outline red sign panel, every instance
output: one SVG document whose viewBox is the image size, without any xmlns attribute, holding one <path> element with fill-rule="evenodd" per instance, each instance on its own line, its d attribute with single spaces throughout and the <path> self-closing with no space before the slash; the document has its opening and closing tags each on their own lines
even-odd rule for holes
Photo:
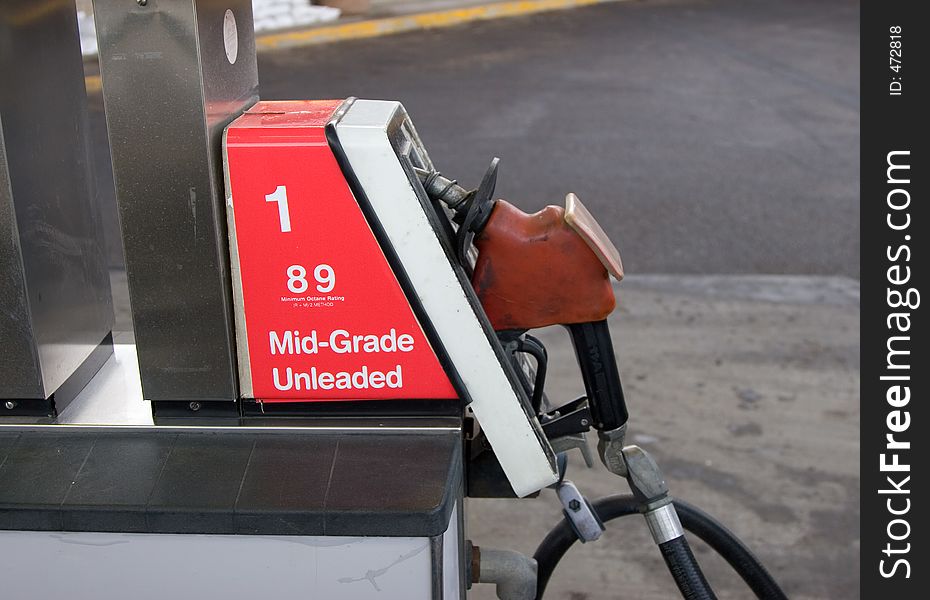
<svg viewBox="0 0 930 600">
<path fill-rule="evenodd" d="M 291 101 L 287 102 L 261 102 L 229 126 L 225 143 L 230 201 L 228 208 L 234 218 L 233 258 L 241 277 L 242 297 L 235 310 L 243 311 L 253 397 L 265 401 L 363 400 L 376 399 L 451 399 L 457 397 L 352 193 L 325 138 L 324 127 L 342 101 Z"/>
</svg>

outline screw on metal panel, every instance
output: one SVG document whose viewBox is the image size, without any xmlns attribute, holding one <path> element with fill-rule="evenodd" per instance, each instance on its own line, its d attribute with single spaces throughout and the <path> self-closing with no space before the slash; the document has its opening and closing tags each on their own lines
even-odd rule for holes
<svg viewBox="0 0 930 600">
<path fill-rule="evenodd" d="M 137 3 L 138 5 L 143 7 L 147 5 L 148 1 L 149 0 L 137 0 Z"/>
<path fill-rule="evenodd" d="M 586 427 L 589 425 L 589 421 L 586 419 L 582 419 L 580 422 L 581 425 L 585 427 Z"/>
<path fill-rule="evenodd" d="M 189 405 L 190 410 L 195 411 L 195 412 L 200 410 L 201 408 L 201 403 L 199 402 L 193 401 L 195 402 L 190 402 Z"/>
<path fill-rule="evenodd" d="M 569 507 L 572 511 L 576 512 L 580 510 L 581 506 L 580 502 L 576 499 L 572 499 L 569 503 Z"/>
<path fill-rule="evenodd" d="M 5 402 L 4 407 L 9 410 L 12 410 L 16 408 L 17 404 L 15 401 L 9 401 Z"/>
</svg>

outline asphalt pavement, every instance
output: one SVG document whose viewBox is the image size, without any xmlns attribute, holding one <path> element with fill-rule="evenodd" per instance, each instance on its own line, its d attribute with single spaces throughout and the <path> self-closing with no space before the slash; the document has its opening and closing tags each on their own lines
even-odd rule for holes
<svg viewBox="0 0 930 600">
<path fill-rule="evenodd" d="M 477 185 L 492 156 L 502 157 L 498 193 L 527 211 L 562 202 L 567 191 L 575 191 L 618 243 L 630 273 L 747 273 L 859 275 L 859 147 L 858 2 L 847 0 L 647 0 L 614 3 L 382 37 L 261 53 L 258 62 L 263 99 L 362 97 L 403 101 L 439 169 L 469 185 Z M 90 99 L 100 193 L 106 210 L 110 262 L 115 267 L 122 262 L 100 94 Z"/>
<path fill-rule="evenodd" d="M 859 598 L 859 285 L 849 278 L 801 276 L 634 276 L 619 285 L 619 307 L 609 319 L 630 413 L 626 442 L 642 446 L 657 459 L 673 495 L 700 507 L 725 524 L 754 551 L 793 600 L 851 600 Z M 609 523 L 602 539 L 571 548 L 556 570 L 544 596 L 548 600 L 667 600 L 680 597 L 642 518 L 635 515 Z M 531 555 L 562 512 L 554 493 L 546 489 L 538 498 L 522 500 L 468 499 L 468 537 L 481 547 L 514 549 Z M 584 392 L 567 333 L 559 327 L 538 332 L 550 355 L 546 389 L 550 399 L 560 404 Z M 578 451 L 571 451 L 567 475 L 589 499 L 630 492 L 626 483 L 598 464 L 587 470 Z M 692 536 L 693 550 L 720 600 L 744 600 L 754 596 L 719 557 Z M 478 584 L 471 591 L 469 600 L 495 600 L 493 586 Z"/>
<path fill-rule="evenodd" d="M 628 271 L 635 273 L 773 273 L 859 276 L 859 145 L 858 2 L 846 0 L 647 0 L 615 3 L 428 31 L 260 54 L 259 67 L 262 95 L 266 100 L 354 96 L 403 101 L 439 169 L 474 187 L 494 155 L 502 158 L 498 193 L 528 211 L 563 202 L 566 192 L 575 191 L 619 244 Z"/>
</svg>

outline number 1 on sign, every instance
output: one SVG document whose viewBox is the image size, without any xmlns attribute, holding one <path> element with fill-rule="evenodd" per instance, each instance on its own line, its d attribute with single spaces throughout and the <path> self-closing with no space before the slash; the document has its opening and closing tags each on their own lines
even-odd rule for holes
<svg viewBox="0 0 930 600">
<path fill-rule="evenodd" d="M 288 204 L 286 186 L 281 185 L 276 188 L 274 192 L 265 196 L 266 202 L 276 202 L 278 205 L 279 219 L 281 232 L 290 232 L 291 228 Z"/>
</svg>

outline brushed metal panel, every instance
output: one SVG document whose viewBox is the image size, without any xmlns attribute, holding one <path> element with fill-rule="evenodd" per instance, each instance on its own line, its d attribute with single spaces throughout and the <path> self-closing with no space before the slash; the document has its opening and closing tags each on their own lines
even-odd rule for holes
<svg viewBox="0 0 930 600">
<path fill-rule="evenodd" d="M 6 158 L 2 119 L 0 114 L 0 276 L 0 343 L 3 349 L 0 355 L 0 398 L 44 398 L 44 393 L 26 292 L 26 284 L 12 194 Z"/>
<path fill-rule="evenodd" d="M 16 221 L 28 308 L 41 373 L 44 396 L 50 395 L 75 372 L 111 331 L 113 316 L 108 274 L 102 248 L 102 231 L 95 200 L 88 134 L 87 103 L 74 2 L 51 3 L 36 11 L 36 4 L 27 0 L 7 0 L 0 14 L 0 112 L 2 116 L 6 166 Z M 16 281 L 5 280 L 3 286 L 19 285 Z M 7 393 L 0 382 L 0 395 Z"/>
<path fill-rule="evenodd" d="M 148 400 L 236 400 L 238 394 L 229 266 L 220 152 L 223 127 L 259 98 L 250 0 L 215 1 L 149 0 L 145 6 L 123 0 L 94 0 L 105 107 L 144 397 Z M 235 63 L 228 61 L 223 27 L 229 9 L 237 22 Z"/>
</svg>

